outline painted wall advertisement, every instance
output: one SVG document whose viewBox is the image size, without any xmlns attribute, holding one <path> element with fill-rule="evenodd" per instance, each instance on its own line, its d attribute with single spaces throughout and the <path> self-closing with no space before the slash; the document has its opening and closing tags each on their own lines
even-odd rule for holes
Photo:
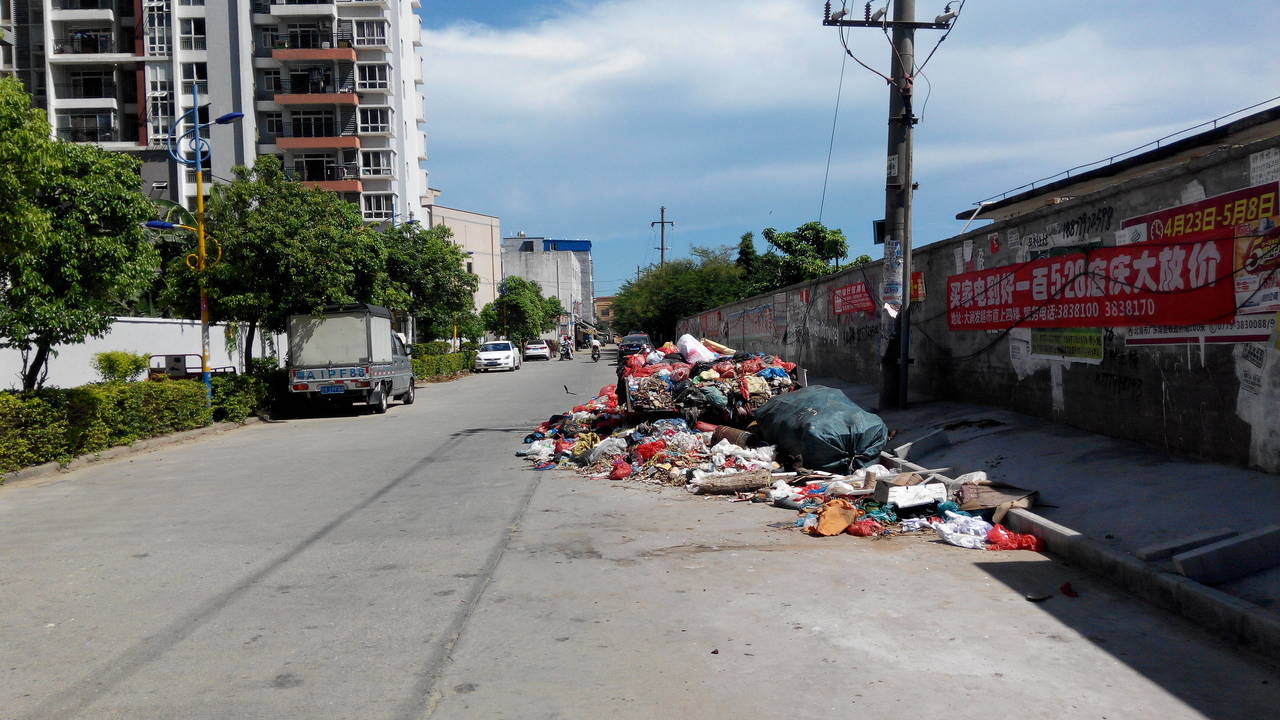
<svg viewBox="0 0 1280 720">
<path fill-rule="evenodd" d="M 1234 249 L 1230 228 L 1210 233 L 1200 233 L 1176 242 L 1129 245 L 1034 260 L 1024 264 L 951 276 L 947 281 L 948 326 L 952 330 L 1004 329 L 1018 324 L 1024 327 L 1104 327 L 1158 325 L 1182 325 L 1221 322 L 1233 316 L 1236 307 L 1234 288 L 1229 278 Z"/>
<path fill-rule="evenodd" d="M 858 282 L 830 289 L 830 297 L 832 312 L 835 316 L 859 312 L 871 313 L 875 311 L 875 305 L 870 295 L 869 288 L 865 282 Z"/>
</svg>

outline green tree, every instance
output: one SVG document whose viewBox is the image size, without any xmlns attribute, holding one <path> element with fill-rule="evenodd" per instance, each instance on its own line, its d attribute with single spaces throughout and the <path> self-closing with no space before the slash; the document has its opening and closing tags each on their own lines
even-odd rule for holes
<svg viewBox="0 0 1280 720">
<path fill-rule="evenodd" d="M 852 260 L 850 264 L 851 267 L 856 268 L 867 266 L 874 262 L 870 255 L 862 254 Z"/>
<path fill-rule="evenodd" d="M 49 128 L 42 111 L 31 109 L 29 97 L 16 80 L 0 77 L 0 347 L 18 348 L 23 354 L 23 388 L 29 390 L 42 385 L 53 345 L 82 342 L 88 337 L 103 337 L 120 311 L 150 284 L 159 258 L 140 227 L 151 215 L 154 207 L 138 189 L 139 161 L 131 156 L 49 139 Z"/>
<path fill-rule="evenodd" d="M 503 280 L 497 299 L 483 308 L 480 315 L 486 329 L 518 343 L 538 337 L 540 333 L 555 327 L 556 320 L 561 311 L 559 298 L 543 298 L 540 286 L 535 282 L 516 276 L 508 276 Z"/>
<path fill-rule="evenodd" d="M 199 278 L 185 265 L 185 256 L 174 257 L 167 263 L 161 300 L 175 312 L 191 317 L 199 313 L 197 281 L 205 281 L 210 301 L 210 320 L 247 323 L 248 329 L 244 358 L 250 363 L 254 334 L 259 327 L 272 332 L 284 332 L 289 315 L 317 312 L 328 303 L 373 302 L 377 294 L 391 286 L 386 277 L 388 251 L 381 234 L 365 225 L 356 206 L 331 192 L 310 188 L 286 178 L 276 157 L 260 156 L 252 168 L 235 167 L 233 182 L 212 187 L 207 208 L 206 226 L 211 242 L 220 245 L 220 258 Z"/>
<path fill-rule="evenodd" d="M 753 240 L 754 236 L 752 232 L 746 232 L 741 236 L 738 248 L 737 258 L 735 263 L 742 271 L 744 277 L 749 279 L 753 277 L 754 273 L 757 269 L 758 259 L 759 255 L 755 248 Z"/>
<path fill-rule="evenodd" d="M 478 286 L 478 277 L 465 271 L 465 253 L 450 240 L 453 231 L 443 225 L 425 228 L 415 222 L 393 226 L 387 225 L 380 233 L 382 242 L 386 249 L 386 268 L 375 296 L 375 302 L 418 319 L 419 334 L 431 338 L 452 338 L 452 325 L 460 315 L 473 309 L 473 294 Z"/>
<path fill-rule="evenodd" d="M 692 251 L 694 257 L 674 260 L 650 271 L 637 280 L 625 283 L 615 297 L 612 307 L 615 327 L 627 330 L 642 329 L 657 343 L 673 338 L 678 319 L 743 297 L 747 288 L 741 267 L 732 259 L 733 249 L 729 247 L 712 249 L 695 247 Z"/>
</svg>

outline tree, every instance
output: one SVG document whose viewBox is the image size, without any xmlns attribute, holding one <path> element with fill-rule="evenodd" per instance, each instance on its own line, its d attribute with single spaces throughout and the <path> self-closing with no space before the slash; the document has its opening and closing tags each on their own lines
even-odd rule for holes
<svg viewBox="0 0 1280 720">
<path fill-rule="evenodd" d="M 442 224 L 427 229 L 415 223 L 385 227 L 380 236 L 386 250 L 386 266 L 374 301 L 389 308 L 426 320 L 426 325 L 433 325 L 431 318 L 440 318 L 448 328 L 433 328 L 430 338 L 451 337 L 453 321 L 461 314 L 471 310 L 479 281 L 477 276 L 465 270 L 465 253 L 451 241 L 452 231 Z"/>
<path fill-rule="evenodd" d="M 674 336 L 677 322 L 681 318 L 743 297 L 746 288 L 741 267 L 731 259 L 732 247 L 714 248 L 693 248 L 694 257 L 669 261 L 663 266 L 652 270 L 637 280 L 625 282 L 616 296 L 612 307 L 615 327 L 626 330 L 641 329 L 657 342 Z"/>
<path fill-rule="evenodd" d="M 49 128 L 42 111 L 31 109 L 29 98 L 16 80 L 0 77 L 0 346 L 20 349 L 24 361 L 22 384 L 25 391 L 42 385 L 48 361 L 54 345 L 83 342 L 87 337 L 102 337 L 128 302 L 145 290 L 155 273 L 159 258 L 140 226 L 152 215 L 153 206 L 138 189 L 139 161 L 131 156 L 49 139 Z"/>
<path fill-rule="evenodd" d="M 849 265 L 853 268 L 859 268 L 869 265 L 874 261 L 869 255 L 863 254 L 856 257 Z"/>
<path fill-rule="evenodd" d="M 759 256 L 754 246 L 752 232 L 746 232 L 741 236 L 738 248 L 738 254 L 735 263 L 742 271 L 744 277 L 751 278 L 756 270 Z"/>
<path fill-rule="evenodd" d="M 356 206 L 333 193 L 308 187 L 286 178 L 276 157 L 260 156 L 252 168 L 235 167 L 233 182 L 211 188 L 205 225 L 211 242 L 221 246 L 219 259 L 199 278 L 186 266 L 184 256 L 170 258 L 165 271 L 165 288 L 160 297 L 174 312 L 191 317 L 199 313 L 197 282 L 204 281 L 208 290 L 211 320 L 242 322 L 248 325 L 244 354 L 246 364 L 251 360 L 254 334 L 258 327 L 274 332 L 284 332 L 289 315 L 318 312 L 325 304 L 373 301 L 376 294 L 387 287 L 387 250 L 379 233 L 365 225 Z"/>
<path fill-rule="evenodd" d="M 538 337 L 541 332 L 552 329 L 561 310 L 558 298 L 543 298 L 539 284 L 517 276 L 508 276 L 503 280 L 497 299 L 483 308 L 480 315 L 486 329 L 518 343 Z"/>
</svg>

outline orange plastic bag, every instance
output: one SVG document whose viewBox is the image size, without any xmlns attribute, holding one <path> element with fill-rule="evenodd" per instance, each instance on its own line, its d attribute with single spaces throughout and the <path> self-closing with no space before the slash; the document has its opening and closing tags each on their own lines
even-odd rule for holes
<svg viewBox="0 0 1280 720">
<path fill-rule="evenodd" d="M 848 534 L 861 537 L 868 537 L 881 534 L 884 530 L 884 526 L 874 519 L 868 518 L 853 523 L 844 531 Z"/>
<path fill-rule="evenodd" d="M 1013 533 L 1000 524 L 995 524 L 987 534 L 988 550 L 1029 550 L 1038 552 L 1043 551 L 1044 547 L 1042 540 L 1034 535 Z"/>
</svg>

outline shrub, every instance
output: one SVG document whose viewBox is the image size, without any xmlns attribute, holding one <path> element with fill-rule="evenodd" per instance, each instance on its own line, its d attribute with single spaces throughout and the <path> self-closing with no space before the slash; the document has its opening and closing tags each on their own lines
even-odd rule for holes
<svg viewBox="0 0 1280 720">
<path fill-rule="evenodd" d="M 268 396 L 268 382 L 253 375 L 220 375 L 212 378 L 212 417 L 214 421 L 243 423 L 247 418 L 264 409 Z"/>
<path fill-rule="evenodd" d="M 204 386 L 197 381 L 165 381 L 133 383 L 115 382 L 88 385 L 67 389 L 48 389 L 28 393 L 0 392 L 0 472 L 9 472 L 25 466 L 52 461 L 66 461 L 78 455 L 101 451 L 113 446 L 130 444 L 136 440 L 204 426 L 210 422 Z"/>
<path fill-rule="evenodd" d="M 469 367 L 468 361 L 464 352 L 439 355 L 414 355 L 412 358 L 414 378 L 424 379 L 454 373 L 465 369 Z"/>
<path fill-rule="evenodd" d="M 420 344 L 424 350 L 424 354 L 431 355 L 445 355 L 452 352 L 452 344 L 448 341 L 438 340 Z"/>
<path fill-rule="evenodd" d="M 136 354 L 124 351 L 109 351 L 95 354 L 92 363 L 95 370 L 104 382 L 130 382 L 136 380 L 148 369 L 149 359 L 147 355 Z"/>
</svg>

